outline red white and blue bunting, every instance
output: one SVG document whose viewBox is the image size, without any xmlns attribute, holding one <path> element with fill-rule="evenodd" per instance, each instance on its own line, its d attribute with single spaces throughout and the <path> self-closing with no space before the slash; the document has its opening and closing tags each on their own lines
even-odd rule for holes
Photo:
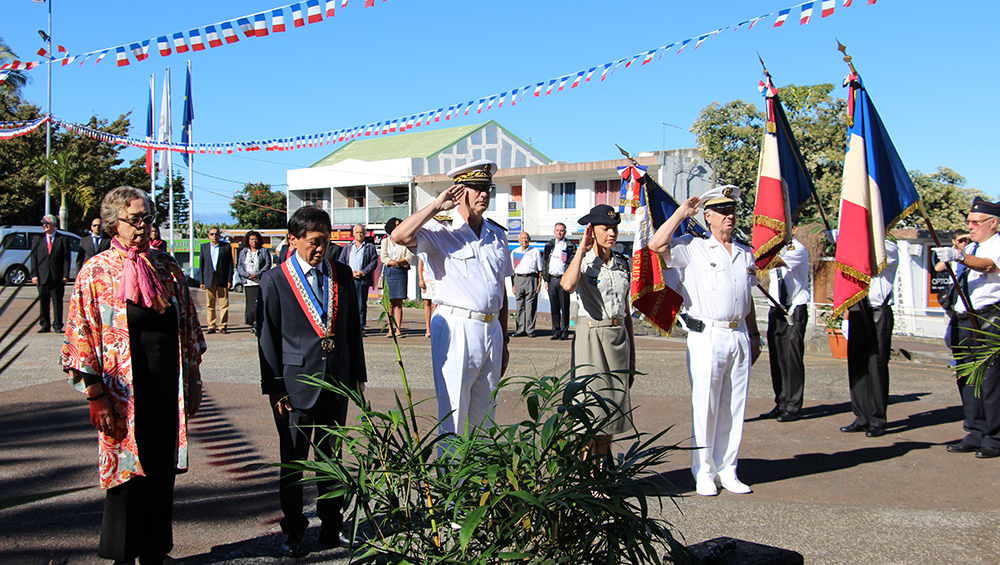
<svg viewBox="0 0 1000 565">
<path fill-rule="evenodd" d="M 16 61 L 0 66 L 0 70 L 29 70 L 45 63 L 67 65 L 78 60 L 80 67 L 94 55 L 99 55 L 93 64 L 98 64 L 111 52 L 115 53 L 118 67 L 129 66 L 132 60 L 139 62 L 148 59 L 151 44 L 156 47 L 153 51 L 163 57 L 169 56 L 173 52 L 181 53 L 206 50 L 206 41 L 210 49 L 239 41 L 239 35 L 234 29 L 239 29 L 246 38 L 267 36 L 271 33 L 286 32 L 285 15 L 289 11 L 293 16 L 293 24 L 295 28 L 310 24 L 322 22 L 324 17 L 331 18 L 335 16 L 335 7 L 339 1 L 341 10 L 348 6 L 348 0 L 305 0 L 307 15 L 303 17 L 302 2 L 295 3 L 195 28 L 187 32 L 177 32 L 95 50 L 77 55 L 70 55 L 64 47 L 58 46 L 61 57 L 57 58 L 43 48 L 37 53 L 47 61 L 26 62 Z M 374 6 L 374 0 L 366 0 L 365 8 Z M 0 73 L 0 82 L 6 77 Z M 219 28 L 223 34 L 220 39 Z"/>
<path fill-rule="evenodd" d="M 28 134 L 34 131 L 46 123 L 50 121 L 50 116 L 44 116 L 37 119 L 29 121 L 13 122 L 4 122 L 0 123 L 0 140 L 6 140 Z"/>
<path fill-rule="evenodd" d="M 473 109 L 477 114 L 497 108 L 522 102 L 525 96 L 536 98 L 575 88 L 590 81 L 599 68 L 601 83 L 623 65 L 626 69 L 641 59 L 640 67 L 659 59 L 676 47 L 675 54 L 679 54 L 691 41 L 695 43 L 692 51 L 708 40 L 727 30 L 751 29 L 762 20 L 777 16 L 772 27 L 781 27 L 793 9 L 800 11 L 800 26 L 810 22 L 814 7 L 822 8 L 821 17 L 833 15 L 835 0 L 814 0 L 656 48 L 549 80 L 508 89 L 500 93 L 452 104 L 444 104 L 439 108 L 410 115 L 346 128 L 298 136 L 263 140 L 189 144 L 154 142 L 150 140 L 113 135 L 53 117 L 53 122 L 79 134 L 110 143 L 146 149 L 192 154 L 227 154 L 257 151 L 285 151 L 326 146 L 359 138 L 402 132 L 442 121 L 468 115 Z M 260 37 L 268 33 L 266 28 L 261 31 L 261 20 L 266 27 L 266 11 L 261 13 L 206 27 L 209 44 L 223 44 L 214 28 L 219 24 L 225 42 L 238 41 L 232 22 L 248 37 Z M 319 22 L 325 12 L 329 18 L 337 0 L 327 0 L 325 11 L 320 10 L 319 0 L 307 0 L 308 11 L 304 15 L 299 3 L 270 11 L 273 33 L 276 26 L 284 27 L 284 17 L 274 14 L 292 6 L 293 25 L 300 27 L 307 18 Z M 112 49 L 116 50 L 120 61 L 129 61 L 125 46 L 101 50 L 98 62 Z M 189 48 L 181 32 L 173 35 L 176 52 L 185 52 Z M 131 52 L 146 59 L 149 41 L 131 45 Z M 198 38 L 190 44 L 194 50 L 206 49 L 198 30 L 189 31 L 189 37 Z M 163 35 L 158 43 L 159 52 L 170 51 L 169 43 Z M 853 0 L 841 0 L 844 8 L 851 6 Z M 0 73 L 11 64 L 25 65 L 17 61 L 0 68 Z M 6 124 L 0 123 L 0 131 L 5 131 Z M 342 0 L 341 9 L 347 6 L 347 0 Z M 867 0 L 868 5 L 876 4 L 877 0 Z M 375 0 L 366 0 L 366 8 Z"/>
</svg>

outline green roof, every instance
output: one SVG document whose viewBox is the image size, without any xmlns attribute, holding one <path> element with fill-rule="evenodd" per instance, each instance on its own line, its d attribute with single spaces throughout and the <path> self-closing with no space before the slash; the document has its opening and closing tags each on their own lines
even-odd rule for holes
<svg viewBox="0 0 1000 565">
<path fill-rule="evenodd" d="M 405 158 L 420 158 L 429 159 L 474 133 L 492 124 L 497 126 L 515 139 L 520 139 L 491 119 L 485 123 L 444 129 L 424 131 L 405 134 L 353 140 L 316 162 L 311 167 L 329 166 L 348 159 L 355 159 L 369 162 Z M 533 152 L 548 160 L 548 158 L 532 148 Z"/>
</svg>

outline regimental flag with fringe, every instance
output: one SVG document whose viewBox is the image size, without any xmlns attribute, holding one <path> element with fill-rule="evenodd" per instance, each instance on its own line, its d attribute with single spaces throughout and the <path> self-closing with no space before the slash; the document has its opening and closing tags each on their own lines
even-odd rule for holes
<svg viewBox="0 0 1000 565">
<path fill-rule="evenodd" d="M 660 257 L 648 249 L 648 242 L 655 232 L 679 207 L 678 202 L 646 173 L 646 167 L 634 165 L 619 168 L 619 173 L 622 177 L 622 194 L 632 182 L 637 184 L 639 192 L 637 205 L 635 209 L 636 233 L 633 246 L 631 282 L 631 301 L 633 308 L 643 314 L 651 325 L 662 335 L 670 336 L 677 314 L 683 303 L 683 297 L 667 283 L 665 272 L 669 270 L 664 266 Z M 703 236 L 706 232 L 693 218 L 686 218 L 673 236 L 678 237 L 689 233 Z M 619 207 L 620 211 L 625 205 L 623 200 Z M 635 175 L 639 176 L 638 181 L 632 180 Z"/>
<path fill-rule="evenodd" d="M 845 81 L 849 87 L 848 106 L 849 137 L 845 162 L 836 256 L 836 268 L 834 282 L 834 315 L 841 315 L 850 307 L 867 296 L 871 278 L 881 272 L 886 263 L 885 239 L 889 229 L 919 207 L 919 195 L 859 77 L 853 72 Z"/>
<path fill-rule="evenodd" d="M 752 247 L 757 269 L 768 269 L 785 245 L 791 241 L 791 222 L 798 210 L 815 191 L 813 183 L 792 132 L 778 95 L 769 76 L 766 82 L 762 81 L 759 86 L 766 96 L 767 119 L 760 156 L 753 224 Z"/>
</svg>

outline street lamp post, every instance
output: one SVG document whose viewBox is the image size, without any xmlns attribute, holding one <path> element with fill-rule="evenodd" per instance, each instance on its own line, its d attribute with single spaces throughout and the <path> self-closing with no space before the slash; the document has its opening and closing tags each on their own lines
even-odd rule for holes
<svg viewBox="0 0 1000 565">
<path fill-rule="evenodd" d="M 48 7 L 48 33 L 39 32 L 47 43 L 48 58 L 47 85 L 47 115 L 51 118 L 46 123 L 46 158 L 51 160 L 51 120 L 52 110 L 51 106 L 52 64 L 52 41 L 51 37 L 52 29 L 52 0 L 31 0 L 34 2 L 45 2 Z M 47 174 L 45 184 L 44 211 L 45 215 L 49 215 L 51 211 L 50 204 L 50 182 Z M 59 226 L 65 229 L 67 226 Z"/>
</svg>

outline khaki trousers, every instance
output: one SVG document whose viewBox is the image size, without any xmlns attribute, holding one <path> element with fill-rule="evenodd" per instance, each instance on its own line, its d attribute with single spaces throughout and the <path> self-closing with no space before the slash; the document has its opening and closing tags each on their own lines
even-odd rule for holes
<svg viewBox="0 0 1000 565">
<path fill-rule="evenodd" d="M 227 329 L 229 309 L 228 289 L 226 285 L 220 285 L 216 283 L 206 288 L 208 319 L 208 329 Z M 216 306 L 217 301 L 218 302 L 219 316 L 218 325 L 217 327 Z"/>
</svg>

